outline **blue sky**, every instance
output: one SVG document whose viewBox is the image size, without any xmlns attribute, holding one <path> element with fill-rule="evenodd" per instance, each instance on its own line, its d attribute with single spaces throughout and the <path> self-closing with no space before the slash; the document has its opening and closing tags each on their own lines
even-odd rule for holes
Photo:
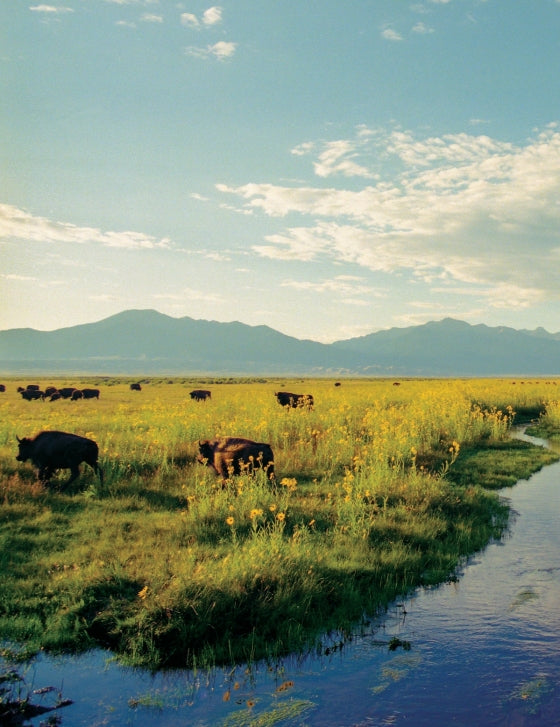
<svg viewBox="0 0 560 727">
<path fill-rule="evenodd" d="M 473 323 L 560 331 L 560 1 L 548 0 L 226 0 L 216 5 L 196 0 L 21 0 L 0 3 L 0 251 L 0 329 L 31 327 L 46 330 L 99 320 L 127 308 L 153 308 L 173 316 L 268 325 L 291 336 L 327 342 L 452 316 Z"/>
</svg>

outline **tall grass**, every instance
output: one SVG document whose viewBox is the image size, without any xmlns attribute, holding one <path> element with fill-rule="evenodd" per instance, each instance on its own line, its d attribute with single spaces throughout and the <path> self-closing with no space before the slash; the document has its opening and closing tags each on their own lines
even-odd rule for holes
<svg viewBox="0 0 560 727">
<path fill-rule="evenodd" d="M 372 612 L 419 583 L 436 583 L 450 575 L 461 557 L 483 546 L 505 523 L 507 513 L 499 500 L 479 487 L 454 485 L 446 476 L 465 447 L 481 441 L 503 441 L 519 406 L 526 411 L 554 410 L 554 385 L 540 381 L 515 385 L 510 381 L 400 381 L 344 381 L 340 388 L 325 380 L 213 383 L 211 401 L 194 403 L 188 396 L 196 381 L 147 383 L 139 393 L 118 381 L 94 382 L 101 390 L 100 401 L 23 402 L 15 390 L 20 381 L 8 381 L 8 391 L 0 397 L 0 569 L 5 576 L 0 584 L 0 637 L 52 649 L 80 649 L 102 643 L 135 663 L 184 665 L 259 658 L 301 648 L 330 628 L 348 628 L 366 612 Z M 30 466 L 15 462 L 16 436 L 30 436 L 42 429 L 61 429 L 96 439 L 105 476 L 103 486 L 89 470 L 68 491 L 63 484 L 66 472 L 48 489 L 37 484 Z M 234 478 L 223 487 L 211 470 L 196 462 L 197 440 L 232 434 L 272 444 L 278 485 L 272 488 L 264 476 Z M 282 409 L 272 393 L 285 385 L 287 390 L 314 393 L 315 409 Z"/>
</svg>

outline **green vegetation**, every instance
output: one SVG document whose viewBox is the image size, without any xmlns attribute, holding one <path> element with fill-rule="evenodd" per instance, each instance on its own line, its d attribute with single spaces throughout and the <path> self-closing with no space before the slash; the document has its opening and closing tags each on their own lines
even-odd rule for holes
<svg viewBox="0 0 560 727">
<path fill-rule="evenodd" d="M 508 431 L 517 410 L 557 411 L 546 381 L 516 387 L 505 381 L 386 381 L 345 381 L 337 388 L 329 380 L 201 382 L 186 378 L 144 382 L 141 392 L 130 391 L 128 380 L 48 381 L 57 385 L 96 386 L 102 390 L 100 401 L 24 402 L 14 390 L 20 381 L 7 382 L 8 390 L 0 400 L 0 570 L 0 638 L 35 649 L 77 651 L 100 645 L 111 649 L 127 662 L 157 668 L 164 666 L 210 666 L 217 663 L 248 662 L 317 646 L 322 634 L 335 629 L 348 633 L 366 613 L 372 614 L 420 584 L 435 584 L 450 578 L 462 559 L 502 533 L 509 513 L 492 488 L 511 484 L 556 457 L 547 450 L 509 440 Z M 96 439 L 105 476 L 103 486 L 87 467 L 69 490 L 63 484 L 69 472 L 61 473 L 48 489 L 37 483 L 31 466 L 16 462 L 16 436 L 31 436 L 42 429 L 61 429 Z M 210 469 L 196 462 L 197 440 L 231 434 L 272 444 L 278 481 L 275 489 L 263 477 L 236 477 L 222 485 Z M 272 393 L 282 388 L 315 395 L 315 410 L 284 410 Z M 191 401 L 187 393 L 200 385 L 212 389 L 212 399 L 204 404 Z"/>
</svg>

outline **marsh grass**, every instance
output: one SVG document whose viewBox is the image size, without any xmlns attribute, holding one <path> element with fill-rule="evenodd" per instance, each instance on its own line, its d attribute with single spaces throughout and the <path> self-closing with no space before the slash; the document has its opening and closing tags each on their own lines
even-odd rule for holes
<svg viewBox="0 0 560 727">
<path fill-rule="evenodd" d="M 367 613 L 373 613 L 419 584 L 436 584 L 450 577 L 463 558 L 500 535 L 507 522 L 507 510 L 496 495 L 481 485 L 502 486 L 507 479 L 490 478 L 506 468 L 510 483 L 518 474 L 521 457 L 526 474 L 548 460 L 543 450 L 506 441 L 517 404 L 538 411 L 554 406 L 545 381 L 517 387 L 506 381 L 405 381 L 398 388 L 386 381 L 345 381 L 340 388 L 325 380 L 287 382 L 287 386 L 314 393 L 315 410 L 284 410 L 272 395 L 282 384 L 277 381 L 212 383 L 212 400 L 202 403 L 189 400 L 193 379 L 144 383 L 142 392 L 131 392 L 125 380 L 95 381 L 102 393 L 99 401 L 24 402 L 14 390 L 20 382 L 10 382 L 0 402 L 0 569 L 0 638 L 54 651 L 81 650 L 101 644 L 131 663 L 151 666 L 197 666 L 268 658 L 314 646 L 328 630 L 348 630 Z M 64 472 L 48 487 L 37 484 L 30 466 L 15 462 L 15 436 L 30 436 L 43 429 L 60 429 L 91 437 L 99 443 L 104 484 L 84 465 L 81 477 L 67 489 Z M 278 483 L 273 488 L 263 475 L 234 477 L 223 486 L 210 469 L 196 462 L 197 440 L 232 434 L 272 444 Z"/>
</svg>

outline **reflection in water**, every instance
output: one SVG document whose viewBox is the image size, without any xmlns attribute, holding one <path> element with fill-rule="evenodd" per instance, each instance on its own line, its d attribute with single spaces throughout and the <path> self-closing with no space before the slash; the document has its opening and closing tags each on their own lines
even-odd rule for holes
<svg viewBox="0 0 560 727">
<path fill-rule="evenodd" d="M 60 712 L 62 727 L 141 725 L 162 727 L 180 725 L 290 725 L 342 727 L 377 725 L 520 727 L 560 725 L 560 531 L 558 527 L 560 466 L 557 462 L 505 493 L 515 513 L 511 528 L 502 541 L 493 543 L 465 565 L 457 582 L 434 589 L 420 589 L 339 650 L 335 637 L 328 656 L 285 659 L 278 668 L 257 667 L 204 674 L 178 672 L 152 675 L 119 667 L 100 652 L 65 660 L 40 659 L 33 665 L 35 684 L 53 683 L 75 702 Z"/>
</svg>

